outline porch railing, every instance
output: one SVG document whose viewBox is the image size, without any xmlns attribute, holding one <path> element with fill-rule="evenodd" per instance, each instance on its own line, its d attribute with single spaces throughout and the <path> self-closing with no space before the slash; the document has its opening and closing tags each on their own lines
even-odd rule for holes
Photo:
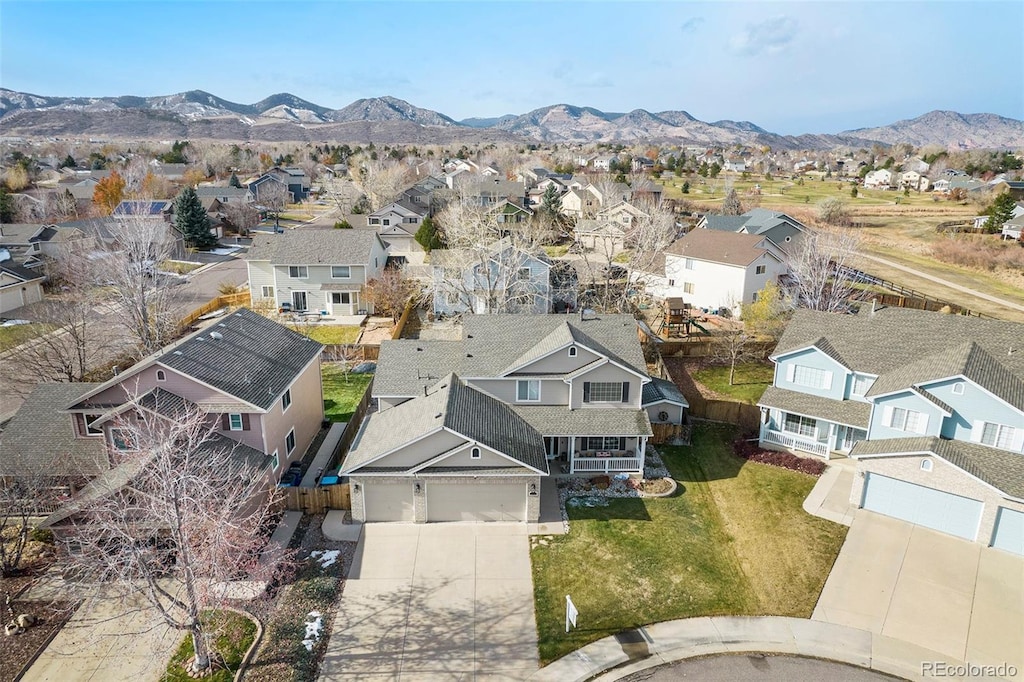
<svg viewBox="0 0 1024 682">
<path fill-rule="evenodd" d="M 571 459 L 571 473 L 583 473 L 641 472 L 641 463 L 639 457 L 579 457 Z"/>
<path fill-rule="evenodd" d="M 761 435 L 762 441 L 779 445 L 796 450 L 807 452 L 823 457 L 828 458 L 829 450 L 826 444 L 821 443 L 792 434 L 768 429 L 763 429 Z"/>
</svg>

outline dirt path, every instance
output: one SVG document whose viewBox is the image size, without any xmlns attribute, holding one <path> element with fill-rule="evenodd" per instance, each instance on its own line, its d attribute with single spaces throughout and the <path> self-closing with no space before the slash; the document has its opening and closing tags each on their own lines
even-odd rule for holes
<svg viewBox="0 0 1024 682">
<path fill-rule="evenodd" d="M 861 253 L 860 257 L 877 262 L 892 268 L 909 273 L 915 276 L 963 293 L 1019 311 L 1024 313 L 1024 306 L 989 294 L 965 287 L 949 281 L 886 259 Z"/>
</svg>

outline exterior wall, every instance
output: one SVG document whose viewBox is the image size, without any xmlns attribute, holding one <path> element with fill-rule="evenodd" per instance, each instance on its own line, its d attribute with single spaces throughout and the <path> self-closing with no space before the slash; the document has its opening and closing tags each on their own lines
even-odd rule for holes
<svg viewBox="0 0 1024 682">
<path fill-rule="evenodd" d="M 857 464 L 858 473 L 854 478 L 850 499 L 851 504 L 861 507 L 866 471 L 944 491 L 984 502 L 984 508 L 976 540 L 983 545 L 990 545 L 997 513 L 1000 506 L 1024 512 L 1024 504 L 1008 500 L 995 490 L 970 476 L 937 456 L 907 456 L 860 459 Z M 933 461 L 933 469 L 929 472 L 921 470 L 921 461 L 927 458 Z"/>
<path fill-rule="evenodd" d="M 787 244 L 798 237 L 798 235 L 802 234 L 802 230 L 787 222 L 783 222 L 761 234 L 770 240 L 779 247 L 785 249 Z"/>
<path fill-rule="evenodd" d="M 411 399 L 409 398 L 385 398 L 377 397 L 377 406 L 379 411 L 383 411 L 399 405 Z"/>
<path fill-rule="evenodd" d="M 290 386 L 291 396 L 291 404 L 287 410 L 282 410 L 282 392 L 262 420 L 265 445 L 261 449 L 268 454 L 278 450 L 281 467 L 286 468 L 290 462 L 301 459 L 319 431 L 324 418 L 320 360 L 318 355 L 305 369 Z M 296 446 L 290 457 L 287 452 L 285 442 L 287 435 L 294 427 Z"/>
<path fill-rule="evenodd" d="M 686 258 L 666 253 L 665 277 L 674 282 L 666 289 L 665 297 L 679 296 L 694 307 L 713 309 L 724 307 L 731 308 L 744 300 L 746 269 L 740 267 L 693 259 L 693 269 L 685 269 Z M 685 283 L 693 283 L 693 293 L 686 293 Z"/>
<path fill-rule="evenodd" d="M 847 375 L 848 370 L 839 363 L 821 351 L 815 348 L 809 349 L 780 358 L 776 364 L 775 375 L 773 385 L 785 389 L 837 400 L 843 400 L 846 391 Z M 827 389 L 810 387 L 798 385 L 788 380 L 788 367 L 795 365 L 805 366 L 832 372 L 832 378 L 831 387 Z"/>
<path fill-rule="evenodd" d="M 969 380 L 961 379 L 952 379 L 923 386 L 923 388 L 953 408 L 954 415 L 944 421 L 941 436 L 948 439 L 968 441 L 972 440 L 972 432 L 975 421 L 984 421 L 1014 426 L 1024 430 L 1024 414 L 991 395 Z M 953 393 L 953 386 L 961 382 L 964 392 L 958 395 Z"/>
<path fill-rule="evenodd" d="M 410 468 L 426 461 L 461 444 L 465 443 L 466 439 L 450 432 L 442 430 L 431 434 L 414 442 L 404 445 L 392 453 L 375 462 L 372 466 L 404 467 Z"/>
<path fill-rule="evenodd" d="M 905 437 L 918 435 L 925 436 L 938 436 L 942 429 L 943 415 L 935 405 L 919 395 L 909 392 L 876 399 L 872 412 L 868 430 L 868 440 L 874 440 Z M 924 433 L 902 431 L 894 429 L 884 424 L 884 415 L 886 406 L 897 407 L 915 411 L 928 415 L 928 422 Z"/>
<path fill-rule="evenodd" d="M 763 289 L 768 282 L 777 282 L 780 275 L 787 272 L 787 266 L 768 254 L 764 254 L 748 266 L 745 271 L 742 303 L 754 303 L 754 295 Z M 764 266 L 765 272 L 757 275 L 757 266 Z"/>
<path fill-rule="evenodd" d="M 569 400 L 569 386 L 561 378 L 553 379 L 540 379 L 540 401 L 517 401 L 517 387 L 515 378 L 495 379 L 471 380 L 467 383 L 479 389 L 510 405 L 567 405 Z"/>
<path fill-rule="evenodd" d="M 357 483 L 361 488 L 360 493 L 352 493 L 352 521 L 365 522 L 365 511 L 362 487 L 368 483 L 374 485 L 392 485 L 405 487 L 413 498 L 415 522 L 424 523 L 427 517 L 426 500 L 426 486 L 422 486 L 418 495 L 414 490 L 414 484 L 417 479 L 432 483 L 447 483 L 480 486 L 495 485 L 522 484 L 525 496 L 531 483 L 539 493 L 533 496 L 527 495 L 526 514 L 527 522 L 537 522 L 539 518 L 541 476 L 509 477 L 480 477 L 471 479 L 451 476 L 403 477 L 363 476 L 353 475 L 350 480 L 354 487 Z"/>
<path fill-rule="evenodd" d="M 517 466 L 515 462 L 491 449 L 479 444 L 468 442 L 450 456 L 439 462 L 437 466 L 452 467 L 502 467 Z M 481 452 L 479 459 L 472 459 L 471 455 L 473 447 L 479 447 Z"/>
<path fill-rule="evenodd" d="M 570 373 L 598 359 L 597 354 L 582 346 L 576 344 L 577 353 L 576 357 L 569 357 L 567 348 L 561 350 L 530 363 L 516 372 L 525 374 L 533 372 L 541 374 L 548 373 Z"/>
<path fill-rule="evenodd" d="M 675 424 L 681 424 L 684 408 L 678 404 L 667 402 L 658 402 L 643 406 L 652 424 L 664 423 Z M 661 411 L 668 413 L 669 417 L 667 421 L 663 422 L 657 418 Z"/>
<path fill-rule="evenodd" d="M 611 407 L 629 407 L 639 409 L 642 390 L 642 380 L 637 376 L 626 371 L 610 363 L 608 363 L 576 377 L 572 380 L 570 408 L 575 409 L 607 409 Z M 622 403 L 583 403 L 583 382 L 629 382 L 628 402 Z"/>
<path fill-rule="evenodd" d="M 38 281 L 24 283 L 4 274 L 0 274 L 0 312 L 6 312 L 33 303 L 41 301 L 43 297 L 42 284 Z"/>
<path fill-rule="evenodd" d="M 247 265 L 248 271 L 249 288 L 254 301 L 263 297 L 262 294 L 262 287 L 266 286 L 273 287 L 273 294 L 272 298 L 279 304 L 281 299 L 278 297 L 274 269 L 269 261 L 248 261 Z"/>
</svg>

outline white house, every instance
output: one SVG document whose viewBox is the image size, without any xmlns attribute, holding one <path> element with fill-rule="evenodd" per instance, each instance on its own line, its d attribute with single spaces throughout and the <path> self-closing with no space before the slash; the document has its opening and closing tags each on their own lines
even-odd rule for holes
<svg viewBox="0 0 1024 682">
<path fill-rule="evenodd" d="M 881 189 L 889 189 L 893 184 L 893 173 L 887 169 L 878 169 L 871 171 L 865 176 L 864 183 L 864 188 Z"/>
</svg>

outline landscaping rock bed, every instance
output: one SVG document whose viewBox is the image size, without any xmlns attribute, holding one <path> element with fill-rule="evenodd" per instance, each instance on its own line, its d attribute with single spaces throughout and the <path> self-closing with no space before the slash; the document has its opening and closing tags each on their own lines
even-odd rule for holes
<svg viewBox="0 0 1024 682">
<path fill-rule="evenodd" d="M 560 479 L 558 483 L 559 500 L 564 524 L 568 533 L 569 525 L 567 507 L 574 506 L 594 507 L 607 505 L 607 498 L 629 498 L 669 496 L 675 491 L 677 486 L 656 450 L 649 446 L 646 451 L 644 474 L 644 479 L 634 479 L 622 474 L 613 476 L 603 475 L 586 478 Z"/>
</svg>

